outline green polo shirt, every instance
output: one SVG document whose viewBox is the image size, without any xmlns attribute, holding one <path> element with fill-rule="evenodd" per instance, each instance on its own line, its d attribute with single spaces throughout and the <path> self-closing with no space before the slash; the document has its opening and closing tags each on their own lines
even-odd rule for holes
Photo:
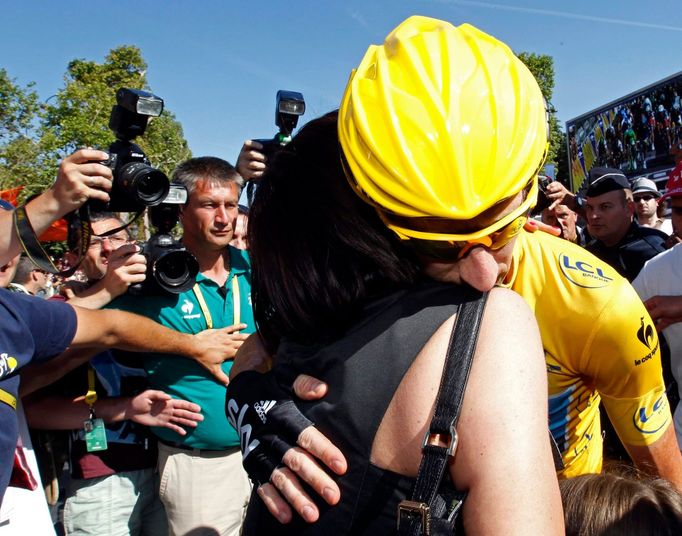
<svg viewBox="0 0 682 536">
<path fill-rule="evenodd" d="M 181 444 L 193 448 L 219 450 L 231 448 L 240 445 L 237 433 L 228 422 L 225 412 L 225 387 L 221 385 L 200 365 L 193 360 L 184 357 L 160 354 L 147 354 L 143 361 L 152 388 L 162 390 L 175 398 L 187 400 L 200 405 L 204 420 L 195 428 L 186 428 L 187 435 L 181 436 L 166 428 L 152 428 L 153 432 L 164 441 Z M 230 275 L 222 290 L 214 281 L 199 274 L 197 280 L 213 323 L 213 329 L 234 325 L 234 307 L 233 278 L 237 279 L 239 290 L 239 306 L 240 322 L 248 326 L 242 333 L 251 333 L 255 331 L 251 300 L 251 269 L 249 255 L 244 251 L 229 247 L 231 266 Z M 195 334 L 207 329 L 207 321 L 193 289 L 178 295 L 140 296 L 124 295 L 111 302 L 108 307 L 129 311 L 145 316 L 180 332 Z M 232 365 L 231 361 L 223 364 L 222 369 L 228 375 Z"/>
</svg>

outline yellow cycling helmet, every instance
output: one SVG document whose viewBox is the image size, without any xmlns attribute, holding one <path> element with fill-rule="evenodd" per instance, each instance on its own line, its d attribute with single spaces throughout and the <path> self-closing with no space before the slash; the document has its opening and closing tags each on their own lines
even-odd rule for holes
<svg viewBox="0 0 682 536">
<path fill-rule="evenodd" d="M 375 206 L 385 223 L 402 237 L 429 240 L 465 241 L 482 237 L 507 225 L 534 205 L 537 197 L 537 173 L 544 161 L 548 144 L 548 127 L 545 100 L 533 75 L 505 44 L 468 24 L 457 27 L 439 20 L 414 15 L 389 34 L 383 45 L 370 47 L 346 87 L 339 113 L 339 137 L 349 180 L 359 193 Z M 485 217 L 497 212 L 500 204 L 527 188 L 528 192 L 521 206 L 500 220 Z M 472 218 L 477 218 L 478 227 L 472 228 Z"/>
</svg>

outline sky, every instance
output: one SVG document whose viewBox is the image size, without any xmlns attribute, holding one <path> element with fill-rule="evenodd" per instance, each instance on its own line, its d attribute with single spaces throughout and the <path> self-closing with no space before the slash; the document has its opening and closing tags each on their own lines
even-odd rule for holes
<svg viewBox="0 0 682 536">
<path fill-rule="evenodd" d="M 444 19 L 457 25 L 467 21 L 507 43 L 513 50 L 552 55 L 555 68 L 555 91 L 552 102 L 563 122 L 682 70 L 682 11 L 679 0 L 622 0 L 618 2 L 538 0 L 498 0 L 494 2 L 459 0 L 364 0 L 326 1 L 290 0 L 286 2 L 143 0 L 98 1 L 0 0 L 0 66 L 22 85 L 33 82 L 41 98 L 46 100 L 64 86 L 63 77 L 69 60 L 80 58 L 101 62 L 110 49 L 126 44 L 139 46 L 148 65 L 147 77 L 151 88 L 180 121 L 193 154 L 219 156 L 234 163 L 245 138 L 271 138 L 276 132 L 274 121 L 275 94 L 279 88 L 303 93 L 308 110 L 299 125 L 337 107 L 351 69 L 356 67 L 369 44 L 380 44 L 386 35 L 406 17 L 417 14 Z"/>
</svg>

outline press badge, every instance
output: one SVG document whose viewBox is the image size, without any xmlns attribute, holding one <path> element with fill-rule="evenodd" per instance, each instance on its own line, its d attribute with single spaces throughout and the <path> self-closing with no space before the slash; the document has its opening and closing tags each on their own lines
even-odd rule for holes
<svg viewBox="0 0 682 536">
<path fill-rule="evenodd" d="M 103 420 L 99 418 L 84 420 L 84 427 L 86 446 L 88 452 L 94 452 L 106 450 L 107 448 L 106 432 Z"/>
</svg>

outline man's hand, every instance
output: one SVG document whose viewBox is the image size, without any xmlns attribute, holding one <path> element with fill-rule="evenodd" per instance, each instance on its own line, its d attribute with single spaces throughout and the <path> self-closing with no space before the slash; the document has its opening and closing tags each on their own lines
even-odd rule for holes
<svg viewBox="0 0 682 536">
<path fill-rule="evenodd" d="M 105 160 L 109 157 L 108 153 L 93 149 L 80 149 L 64 159 L 60 164 L 56 181 L 46 193 L 51 194 L 62 209 L 61 216 L 80 207 L 89 199 L 95 199 L 105 202 L 109 201 L 109 192 L 112 185 L 112 171 L 107 167 L 96 162 Z"/>
<path fill-rule="evenodd" d="M 643 302 L 659 331 L 660 331 L 675 323 L 682 322 L 682 296 L 666 296 L 656 295 Z"/>
<path fill-rule="evenodd" d="M 196 404 L 184 400 L 174 399 L 164 391 L 147 390 L 129 399 L 125 409 L 125 419 L 147 426 L 167 427 L 182 436 L 187 435 L 183 426 L 196 427 L 198 422 L 202 421 L 203 417 L 200 412 L 201 408 Z"/>
<path fill-rule="evenodd" d="M 266 159 L 262 152 L 263 148 L 261 143 L 251 140 L 246 140 L 241 149 L 237 160 L 236 169 L 245 181 L 255 180 L 256 181 L 261 177 L 266 167 L 265 163 Z"/>
<path fill-rule="evenodd" d="M 234 378 L 238 374 L 247 370 L 251 370 L 263 373 L 269 371 L 272 365 L 272 358 L 263 345 L 259 334 L 257 332 L 250 335 L 239 349 L 235 357 L 234 363 L 230 371 L 230 378 Z"/>
<path fill-rule="evenodd" d="M 578 208 L 575 201 L 575 195 L 570 192 L 560 181 L 551 181 L 545 189 L 546 196 L 551 202 L 547 210 L 553 210 L 557 205 L 564 204 L 574 211 Z"/>
<path fill-rule="evenodd" d="M 102 278 L 101 283 L 106 290 L 110 301 L 119 296 L 125 293 L 130 285 L 143 282 L 145 278 L 147 266 L 145 257 L 140 251 L 140 247 L 134 244 L 125 244 L 114 251 L 110 254 L 107 260 L 107 271 L 104 277 Z"/>
<path fill-rule="evenodd" d="M 71 304 L 90 309 L 100 309 L 117 297 L 125 293 L 131 284 L 138 283 L 145 280 L 146 272 L 146 257 L 139 252 L 140 248 L 134 244 L 126 244 L 111 253 L 107 259 L 107 271 L 104 277 L 91 286 L 69 282 L 60 289 L 60 294 L 66 298 Z"/>
<path fill-rule="evenodd" d="M 291 399 L 290 391 L 279 386 L 272 374 L 260 374 L 248 371 L 234 378 L 228 389 L 227 413 L 237 430 L 250 429 L 249 443 L 241 445 L 244 456 L 245 469 L 257 486 L 257 492 L 272 515 L 283 523 L 289 522 L 293 515 L 290 505 L 308 522 L 315 522 L 319 516 L 319 509 L 302 488 L 299 478 L 305 482 L 329 504 L 336 504 L 340 499 L 340 491 L 337 485 L 319 465 L 318 460 L 338 474 L 343 474 L 347 469 L 347 463 L 342 453 L 302 415 Z M 313 400 L 326 395 L 327 385 L 309 376 L 301 375 L 293 382 L 296 393 L 303 399 Z M 258 415 L 257 404 L 263 412 L 262 401 L 266 401 L 270 406 L 265 414 L 265 423 Z"/>
<path fill-rule="evenodd" d="M 223 362 L 234 358 L 238 350 L 249 335 L 238 333 L 242 330 L 247 328 L 247 324 L 236 324 L 231 326 L 219 329 L 205 330 L 194 335 L 196 349 L 194 356 L 195 360 L 209 371 L 218 381 L 224 385 L 229 384 L 229 379 L 222 370 L 221 366 Z"/>
</svg>

